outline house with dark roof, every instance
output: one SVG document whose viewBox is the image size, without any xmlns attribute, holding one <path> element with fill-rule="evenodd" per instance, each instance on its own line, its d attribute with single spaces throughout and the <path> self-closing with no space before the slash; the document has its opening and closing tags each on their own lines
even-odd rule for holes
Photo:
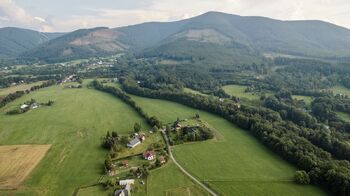
<svg viewBox="0 0 350 196">
<path fill-rule="evenodd" d="M 153 160 L 154 159 L 156 155 L 154 151 L 147 151 L 143 153 L 143 155 L 144 159 L 149 160 Z"/>
</svg>

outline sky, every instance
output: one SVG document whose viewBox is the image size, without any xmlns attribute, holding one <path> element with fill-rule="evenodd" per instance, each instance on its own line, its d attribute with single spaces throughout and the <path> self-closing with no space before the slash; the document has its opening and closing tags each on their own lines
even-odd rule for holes
<svg viewBox="0 0 350 196">
<path fill-rule="evenodd" d="M 111 27 L 117 27 L 153 21 L 160 21 L 164 22 L 184 19 L 202 14 L 209 11 L 217 11 L 246 16 L 263 16 L 281 20 L 321 20 L 333 23 L 350 29 L 350 0 L 0 0 L 0 27 L 6 27 L 8 26 L 26 28 L 46 32 L 67 32 L 82 28 L 88 28 L 100 26 Z"/>
</svg>

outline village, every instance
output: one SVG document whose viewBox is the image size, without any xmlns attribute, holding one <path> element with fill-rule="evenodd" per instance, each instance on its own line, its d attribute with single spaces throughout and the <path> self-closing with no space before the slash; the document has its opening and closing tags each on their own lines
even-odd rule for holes
<svg viewBox="0 0 350 196">
<path fill-rule="evenodd" d="M 17 114 L 21 114 L 29 111 L 35 109 L 37 109 L 43 106 L 52 106 L 54 103 L 54 101 L 50 100 L 48 102 L 42 103 L 37 102 L 35 99 L 31 99 L 31 100 L 25 102 L 18 107 L 15 108 L 6 112 L 6 114 L 11 115 Z"/>
<path fill-rule="evenodd" d="M 114 195 L 119 196 L 131 195 L 134 192 L 138 192 L 139 189 L 144 189 L 146 185 L 148 175 L 150 170 L 158 168 L 165 164 L 169 159 L 165 144 L 159 131 L 152 129 L 148 131 L 142 131 L 141 125 L 135 122 L 133 134 L 126 136 L 125 135 L 121 136 L 114 132 L 107 132 L 106 136 L 103 139 L 102 146 L 107 149 L 109 149 L 104 165 L 105 165 L 105 180 L 103 183 L 107 189 L 114 188 Z"/>
<path fill-rule="evenodd" d="M 121 136 L 114 132 L 107 132 L 106 136 L 104 137 L 102 146 L 110 150 L 105 160 L 105 167 L 106 179 L 103 184 L 108 189 L 113 187 L 115 196 L 123 196 L 138 192 L 139 189 L 145 189 L 147 178 L 149 171 L 160 167 L 165 164 L 170 158 L 165 146 L 164 141 L 160 133 L 164 133 L 169 140 L 170 145 L 174 145 L 189 142 L 201 141 L 214 138 L 213 132 L 205 122 L 201 121 L 198 114 L 194 116 L 183 120 L 178 119 L 172 123 L 169 123 L 158 131 L 153 129 L 149 131 L 141 131 L 141 126 L 136 122 L 134 126 L 134 133 L 128 136 Z"/>
</svg>

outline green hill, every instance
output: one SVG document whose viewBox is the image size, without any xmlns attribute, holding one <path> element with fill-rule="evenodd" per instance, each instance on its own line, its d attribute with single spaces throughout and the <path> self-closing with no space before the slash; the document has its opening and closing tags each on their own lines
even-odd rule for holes
<svg viewBox="0 0 350 196">
<path fill-rule="evenodd" d="M 0 58 L 7 58 L 14 57 L 23 52 L 36 47 L 37 46 L 43 43 L 60 36 L 64 34 L 62 33 L 43 33 L 31 30 L 11 27 L 7 27 L 5 28 L 0 28 Z"/>
</svg>

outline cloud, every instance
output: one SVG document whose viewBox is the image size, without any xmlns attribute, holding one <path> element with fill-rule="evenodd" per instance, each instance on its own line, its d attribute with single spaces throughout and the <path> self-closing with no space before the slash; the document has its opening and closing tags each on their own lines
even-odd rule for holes
<svg viewBox="0 0 350 196">
<path fill-rule="evenodd" d="M 344 26 L 350 27 L 350 10 L 350 1 L 346 0 L 273 0 L 171 0 L 131 0 L 127 1 L 115 0 L 101 3 L 94 0 L 63 0 L 51 2 L 50 3 L 45 0 L 28 0 L 24 1 L 14 0 L 0 0 L 0 26 L 17 26 L 45 31 L 71 31 L 75 29 L 102 26 L 115 27 L 153 21 L 172 21 L 186 19 L 210 11 L 218 11 L 246 16 L 263 16 L 283 20 L 302 20 L 317 19 L 327 21 Z"/>
<path fill-rule="evenodd" d="M 40 17 L 37 16 L 33 18 L 39 21 L 45 23 L 46 21 L 46 20 Z"/>
<path fill-rule="evenodd" d="M 16 4 L 16 2 L 12 0 L 0 0 L 0 22 L 1 26 L 15 26 L 29 28 L 33 28 L 39 30 L 49 29 L 48 28 L 45 19 L 37 16 L 35 18 L 24 9 Z"/>
</svg>

